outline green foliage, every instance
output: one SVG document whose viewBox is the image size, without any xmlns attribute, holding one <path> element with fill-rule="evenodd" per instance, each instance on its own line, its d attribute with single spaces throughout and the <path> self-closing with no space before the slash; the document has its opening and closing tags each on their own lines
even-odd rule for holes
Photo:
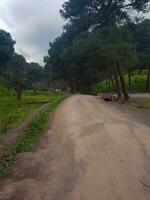
<svg viewBox="0 0 150 200">
<path fill-rule="evenodd" d="M 31 91 L 24 91 L 23 95 L 23 99 L 19 101 L 16 100 L 13 90 L 8 90 L 4 87 L 1 84 L 0 89 L 0 95 L 1 93 L 0 100 L 0 134 L 3 134 L 10 130 L 10 129 L 18 127 L 30 114 L 36 110 L 45 103 L 54 101 L 57 98 L 61 96 L 61 94 L 60 93 L 48 92 L 39 92 L 35 93 Z"/>
<path fill-rule="evenodd" d="M 102 73 L 104 73 L 107 69 L 110 73 L 114 71 L 114 63 L 118 62 L 122 67 L 130 64 L 136 60 L 136 54 L 135 45 L 133 41 L 132 34 L 128 27 L 114 27 L 102 29 L 98 29 L 97 31 L 93 32 L 85 32 L 81 33 L 72 41 L 71 45 L 64 46 L 64 45 L 60 48 L 59 44 L 64 41 L 64 37 L 60 38 L 54 42 L 49 51 L 49 57 L 47 57 L 48 62 L 55 72 L 59 78 L 61 78 L 60 74 L 65 74 L 64 79 L 68 80 L 70 86 L 73 91 L 78 90 L 76 91 L 88 92 L 91 86 L 99 80 Z M 52 62 L 56 59 L 57 62 Z M 60 58 L 60 60 L 55 58 Z M 52 77 L 55 79 L 55 76 Z"/>
<path fill-rule="evenodd" d="M 0 71 L 1 73 L 4 69 L 4 65 L 8 62 L 6 61 L 10 60 L 14 52 L 14 47 L 15 41 L 13 41 L 10 34 L 3 30 L 0 30 Z"/>
<path fill-rule="evenodd" d="M 28 63 L 26 67 L 26 80 L 25 84 L 26 88 L 30 89 L 34 89 L 35 91 L 38 90 L 39 86 L 38 88 L 38 84 L 42 82 L 43 84 L 44 80 L 44 71 L 43 69 L 39 64 L 35 63 Z"/>
<path fill-rule="evenodd" d="M 47 124 L 49 113 L 54 111 L 55 108 L 59 105 L 62 100 L 68 96 L 67 94 L 63 94 L 65 95 L 57 96 L 57 97 L 52 103 L 48 110 L 44 112 L 41 112 L 30 124 L 27 131 L 22 137 L 19 142 L 6 153 L 0 162 L 0 178 L 7 176 L 9 173 L 9 167 L 11 166 L 15 159 L 15 156 L 19 153 L 27 152 L 32 151 L 35 146 L 40 139 L 41 137 L 44 133 L 47 127 Z"/>
<path fill-rule="evenodd" d="M 24 57 L 15 53 L 9 63 L 8 63 L 6 75 L 7 79 L 6 78 L 6 83 L 8 87 L 13 87 L 16 92 L 16 95 L 18 100 L 21 99 L 22 91 L 24 89 L 26 80 L 27 72 L 27 65 L 26 61 Z"/>
<path fill-rule="evenodd" d="M 136 72 L 132 74 L 131 79 L 131 92 L 146 92 L 146 81 L 147 77 L 146 72 L 139 72 L 141 73 Z M 107 81 L 102 81 L 102 82 L 95 85 L 93 85 L 91 92 L 94 96 L 95 95 L 99 93 L 106 93 L 113 92 L 111 93 L 115 92 L 111 84 L 111 86 L 108 85 Z M 129 87 L 128 82 L 128 76 L 126 75 L 124 76 L 127 89 Z"/>
<path fill-rule="evenodd" d="M 146 78 L 146 73 L 141 74 L 143 73 L 139 74 L 135 74 L 131 76 L 131 92 L 146 92 L 146 85 L 145 87 L 146 83 L 146 80 L 147 76 Z M 127 88 L 128 86 L 128 77 L 127 76 L 125 77 Z"/>
<path fill-rule="evenodd" d="M 113 88 L 108 86 L 106 83 L 106 81 L 104 81 L 102 82 L 92 86 L 91 93 L 91 94 L 96 95 L 99 93 L 109 93 L 114 92 L 114 89 Z"/>
<path fill-rule="evenodd" d="M 135 38 L 137 43 L 137 49 L 139 57 L 139 64 L 141 68 L 147 68 L 145 67 L 150 66 L 150 20 L 147 19 L 145 20 L 136 26 L 135 34 Z"/>
<path fill-rule="evenodd" d="M 39 139 L 39 138 L 44 131 L 47 117 L 47 113 L 40 113 L 38 117 L 29 125 L 29 129 L 25 135 L 23 135 L 23 136 L 19 143 L 17 144 L 16 149 L 16 154 L 18 153 L 31 151 L 33 147 L 33 146 Z"/>
<path fill-rule="evenodd" d="M 141 12 L 145 12 L 148 5 L 149 0 L 127 0 L 129 1 L 123 0 L 116 1 L 108 0 L 93 0 L 95 1 L 90 0 L 86 1 L 87 0 L 69 0 L 64 3 L 60 12 L 63 18 L 67 19 L 70 22 L 68 23 L 73 25 L 73 27 L 79 30 L 87 30 L 90 28 L 101 27 L 105 27 L 112 26 L 116 24 L 122 24 L 126 22 L 127 21 L 131 21 L 136 18 L 137 19 L 138 15 L 134 18 L 132 14 L 132 12 L 140 11 Z"/>
<path fill-rule="evenodd" d="M 0 80 L 0 98 L 3 96 L 11 96 L 15 95 L 15 93 L 11 88 L 10 90 L 7 88 L 6 87 Z"/>
<path fill-rule="evenodd" d="M 97 82 L 112 78 L 115 78 L 116 91 L 121 98 L 122 93 L 126 101 L 128 98 L 128 93 L 125 86 L 124 74 L 131 73 L 142 65 L 144 69 L 149 66 L 149 33 L 150 25 L 149 20 L 142 21 L 142 20 L 138 15 L 133 16 L 132 13 L 140 12 L 143 13 L 147 11 L 149 0 L 128 0 L 130 1 L 123 0 L 119 1 L 105 0 L 83 1 L 84 0 L 67 0 L 63 5 L 60 11 L 61 14 L 64 19 L 68 20 L 66 26 L 65 24 L 63 34 L 52 43 L 50 43 L 50 47 L 48 51 L 48 56 L 44 58 L 46 64 L 45 68 L 51 76 L 52 81 L 62 79 L 68 82 L 72 92 L 78 91 L 87 93 L 91 90 L 91 86 Z M 105 82 L 103 88 L 101 86 L 101 91 L 112 91 L 112 88 L 105 87 Z M 148 82 L 149 78 L 147 78 L 147 91 L 149 90 L 149 86 Z M 95 85 L 95 94 L 98 89 Z M 135 91 L 136 88 L 132 87 Z"/>
</svg>

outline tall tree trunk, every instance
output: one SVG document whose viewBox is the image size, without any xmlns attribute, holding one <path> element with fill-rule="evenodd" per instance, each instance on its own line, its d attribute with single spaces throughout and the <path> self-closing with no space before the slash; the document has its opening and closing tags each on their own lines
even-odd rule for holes
<svg viewBox="0 0 150 200">
<path fill-rule="evenodd" d="M 115 70 L 114 75 L 116 86 L 116 91 L 119 99 L 122 98 L 122 91 L 120 82 L 117 71 L 116 72 Z"/>
<path fill-rule="evenodd" d="M 74 93 L 74 83 L 72 82 L 74 82 L 73 78 L 70 78 L 69 81 L 70 92 L 73 93 Z"/>
<path fill-rule="evenodd" d="M 72 81 L 70 83 L 70 89 L 71 93 L 74 93 L 74 87 Z"/>
<path fill-rule="evenodd" d="M 71 93 L 75 93 L 76 91 L 76 86 L 75 79 L 73 79 L 70 81 Z"/>
<path fill-rule="evenodd" d="M 115 89 L 115 85 L 112 75 L 110 78 L 113 89 L 114 91 Z"/>
<path fill-rule="evenodd" d="M 35 95 L 36 91 L 37 92 L 36 88 L 33 89 Z"/>
<path fill-rule="evenodd" d="M 148 67 L 147 79 L 146 84 L 146 91 L 149 92 L 150 92 L 150 67 Z"/>
<path fill-rule="evenodd" d="M 129 100 L 129 96 L 127 91 L 126 88 L 125 82 L 122 71 L 118 63 L 116 63 L 116 67 L 120 80 L 122 90 L 124 98 L 125 101 Z"/>
<path fill-rule="evenodd" d="M 128 79 L 129 91 L 131 91 L 131 73 L 129 68 L 128 70 Z"/>
<path fill-rule="evenodd" d="M 18 86 L 20 85 L 16 86 L 16 92 L 17 100 L 21 100 L 22 94 L 22 90 L 20 86 Z"/>
</svg>

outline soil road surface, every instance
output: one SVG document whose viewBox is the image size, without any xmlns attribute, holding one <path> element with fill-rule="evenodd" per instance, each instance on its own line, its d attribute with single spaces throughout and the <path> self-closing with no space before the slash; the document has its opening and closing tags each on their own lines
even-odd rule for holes
<svg viewBox="0 0 150 200">
<path fill-rule="evenodd" d="M 140 122 L 130 113 L 121 111 L 119 107 L 115 106 L 111 103 L 105 102 L 96 97 L 80 95 L 75 95 L 65 100 L 56 111 L 51 127 L 46 134 L 37 148 L 34 152 L 22 154 L 18 156 L 17 160 L 12 168 L 13 177 L 2 182 L 0 185 L 1 190 L 0 195 L 0 200 L 150 200 L 150 127 Z"/>
</svg>

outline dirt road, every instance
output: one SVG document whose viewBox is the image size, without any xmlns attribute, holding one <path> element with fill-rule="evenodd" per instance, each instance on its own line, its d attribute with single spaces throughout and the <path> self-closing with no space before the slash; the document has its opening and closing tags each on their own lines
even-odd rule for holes
<svg viewBox="0 0 150 200">
<path fill-rule="evenodd" d="M 11 179 L 4 181 L 0 185 L 1 189 L 0 196 L 0 200 L 150 200 L 150 127 L 141 123 L 130 113 L 124 113 L 118 108 L 112 104 L 104 102 L 96 97 L 77 95 L 66 99 L 57 110 L 51 127 L 41 142 L 40 146 L 35 152 L 22 154 L 18 156 L 17 160 L 12 169 L 14 175 Z"/>
</svg>

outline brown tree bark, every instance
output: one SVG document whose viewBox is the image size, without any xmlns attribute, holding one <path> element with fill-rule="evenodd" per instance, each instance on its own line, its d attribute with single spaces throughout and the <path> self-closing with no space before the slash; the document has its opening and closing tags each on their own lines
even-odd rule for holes
<svg viewBox="0 0 150 200">
<path fill-rule="evenodd" d="M 21 100 L 22 94 L 22 90 L 20 86 L 18 84 L 16 87 L 16 94 L 17 100 Z"/>
<path fill-rule="evenodd" d="M 122 91 L 124 98 L 125 101 L 128 101 L 129 100 L 129 96 L 126 88 L 125 81 L 123 75 L 122 70 L 118 63 L 116 63 L 116 67 L 119 77 L 121 85 Z"/>
<path fill-rule="evenodd" d="M 129 69 L 128 70 L 128 79 L 129 91 L 131 91 L 131 73 Z"/>
<path fill-rule="evenodd" d="M 118 97 L 118 99 L 122 98 L 122 91 L 120 82 L 117 71 L 116 72 L 115 70 L 114 75 L 116 86 L 116 90 Z"/>
<path fill-rule="evenodd" d="M 115 85 L 112 75 L 110 78 L 113 89 L 115 89 Z"/>
</svg>

